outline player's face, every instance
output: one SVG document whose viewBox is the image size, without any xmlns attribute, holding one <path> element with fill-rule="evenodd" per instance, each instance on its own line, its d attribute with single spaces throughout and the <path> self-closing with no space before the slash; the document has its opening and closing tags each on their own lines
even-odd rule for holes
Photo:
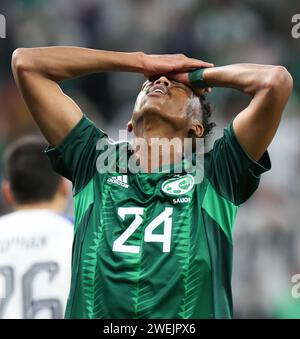
<svg viewBox="0 0 300 339">
<path fill-rule="evenodd" d="M 147 115 L 152 113 L 161 117 L 165 120 L 171 122 L 175 127 L 180 129 L 180 127 L 187 124 L 191 119 L 191 110 L 188 109 L 191 100 L 197 102 L 198 100 L 192 90 L 187 86 L 174 80 L 170 80 L 164 76 L 162 76 L 152 81 L 148 80 L 144 83 L 140 92 L 137 98 L 131 122 L 134 130 L 138 122 Z"/>
</svg>

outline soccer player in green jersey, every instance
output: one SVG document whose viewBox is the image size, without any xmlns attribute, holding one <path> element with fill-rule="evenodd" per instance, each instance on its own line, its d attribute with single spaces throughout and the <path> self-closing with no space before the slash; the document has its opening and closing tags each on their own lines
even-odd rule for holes
<svg viewBox="0 0 300 339">
<path fill-rule="evenodd" d="M 73 249 L 72 280 L 66 314 L 66 318 L 229 318 L 233 316 L 231 280 L 233 241 L 232 236 L 234 220 L 239 206 L 252 195 L 258 186 L 261 174 L 270 169 L 270 160 L 266 150 L 276 132 L 282 113 L 292 89 L 292 79 L 285 67 L 253 64 L 237 64 L 220 67 L 181 55 L 147 55 L 141 52 L 126 53 L 67 47 L 34 48 L 14 51 L 12 62 L 15 79 L 32 115 L 50 144 L 47 153 L 55 170 L 73 182 L 75 209 L 75 237 Z M 90 73 L 103 71 L 122 71 L 143 73 L 149 80 L 145 83 L 138 97 L 128 128 L 137 137 L 145 138 L 150 149 L 152 137 L 180 138 L 200 138 L 206 135 L 211 127 L 207 120 L 207 111 L 201 96 L 205 90 L 197 87 L 228 87 L 240 90 L 251 97 L 251 102 L 224 130 L 223 136 L 214 143 L 213 149 L 204 156 L 204 176 L 202 182 L 196 182 L 190 173 L 175 174 L 171 171 L 148 174 L 142 151 L 137 154 L 146 171 L 137 173 L 107 173 L 99 171 L 98 160 L 104 150 L 98 146 L 100 142 L 109 148 L 112 144 L 105 133 L 93 124 L 73 101 L 61 91 L 58 81 Z M 205 68 L 195 80 L 190 77 L 192 70 Z M 129 152 L 129 148 L 120 143 L 117 155 Z"/>
</svg>

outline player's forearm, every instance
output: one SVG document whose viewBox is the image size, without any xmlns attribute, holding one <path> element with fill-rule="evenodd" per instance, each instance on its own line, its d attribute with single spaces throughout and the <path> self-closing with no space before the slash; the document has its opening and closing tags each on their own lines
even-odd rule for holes
<svg viewBox="0 0 300 339">
<path fill-rule="evenodd" d="M 220 67 L 216 67 L 204 70 L 203 76 L 204 80 L 211 86 L 216 87 L 228 87 L 237 89 L 244 92 L 246 94 L 253 96 L 260 91 L 272 89 L 279 89 L 283 92 L 290 93 L 292 85 L 292 79 L 288 71 L 282 66 L 261 65 L 255 64 L 236 64 Z"/>
<path fill-rule="evenodd" d="M 96 50 L 76 47 L 46 47 L 42 48 L 18 49 L 14 53 L 12 61 L 12 65 L 15 72 L 23 73 L 21 71 L 33 72 L 40 73 L 53 80 L 58 81 L 67 79 L 91 73 L 110 71 L 142 72 L 143 68 L 143 58 L 144 54 L 141 52 L 126 53 L 120 52 Z"/>
</svg>

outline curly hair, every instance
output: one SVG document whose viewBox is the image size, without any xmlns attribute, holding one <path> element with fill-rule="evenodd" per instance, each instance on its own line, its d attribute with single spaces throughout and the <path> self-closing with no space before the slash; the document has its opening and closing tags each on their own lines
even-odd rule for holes
<svg viewBox="0 0 300 339">
<path fill-rule="evenodd" d="M 203 125 L 204 131 L 203 135 L 200 137 L 204 139 L 205 143 L 210 134 L 212 130 L 216 125 L 214 122 L 210 122 L 210 120 L 212 113 L 212 109 L 210 103 L 206 101 L 206 99 L 205 95 L 198 96 L 194 95 L 192 99 L 192 100 L 189 101 L 187 108 L 187 116 L 198 122 L 199 122 Z M 190 132 L 190 137 L 195 138 L 193 137 L 198 137 L 193 133 L 195 132 Z"/>
<path fill-rule="evenodd" d="M 202 123 L 204 128 L 204 132 L 202 136 L 203 138 L 207 139 L 207 138 L 210 134 L 212 130 L 216 125 L 215 122 L 210 122 L 210 120 L 212 113 L 212 109 L 210 103 L 206 101 L 206 99 L 205 95 L 203 95 L 199 97 L 199 99 L 201 108 L 201 112 L 200 112 L 202 119 Z"/>
</svg>

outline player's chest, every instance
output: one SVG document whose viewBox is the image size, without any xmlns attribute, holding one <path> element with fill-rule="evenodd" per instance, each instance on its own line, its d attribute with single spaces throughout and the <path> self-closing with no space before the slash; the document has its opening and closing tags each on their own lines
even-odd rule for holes
<svg viewBox="0 0 300 339">
<path fill-rule="evenodd" d="M 198 233 L 202 230 L 201 204 L 199 200 L 198 187 L 194 184 L 194 179 L 190 174 L 159 178 L 155 177 L 130 177 L 126 175 L 117 175 L 107 176 L 102 183 L 102 187 L 96 190 L 99 195 L 94 208 L 99 208 L 100 213 L 97 217 L 97 222 L 93 224 L 95 228 L 91 234 L 99 233 L 108 245 L 106 249 L 115 253 L 140 253 L 140 251 L 152 253 L 156 251 L 160 253 L 169 253 L 177 247 L 182 248 L 183 244 L 187 245 L 186 251 L 190 250 L 186 239 L 201 239 Z"/>
<path fill-rule="evenodd" d="M 194 202 L 194 196 L 197 188 L 193 176 L 189 174 L 184 175 L 162 176 L 149 176 L 143 175 L 139 176 L 121 175 L 107 175 L 103 181 L 101 186 L 96 192 L 103 208 L 108 204 L 116 207 L 125 206 L 140 206 L 144 207 L 158 205 L 172 206 L 177 210 L 188 209 Z"/>
</svg>

